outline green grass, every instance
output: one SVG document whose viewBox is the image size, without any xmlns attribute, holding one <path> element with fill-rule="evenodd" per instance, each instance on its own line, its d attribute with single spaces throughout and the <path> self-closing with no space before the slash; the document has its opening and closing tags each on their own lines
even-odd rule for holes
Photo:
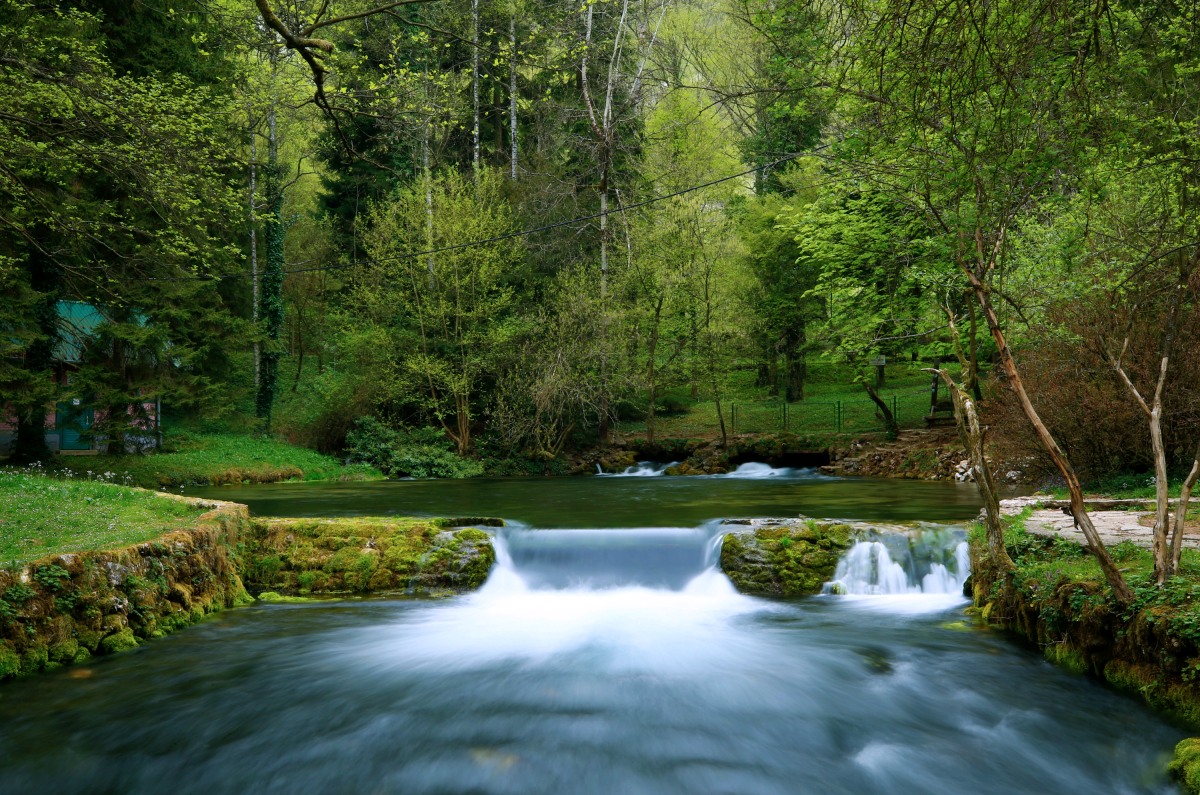
<svg viewBox="0 0 1200 795">
<path fill-rule="evenodd" d="M 344 466 L 337 460 L 308 449 L 270 438 L 231 433 L 202 434 L 175 430 L 164 438 L 164 451 L 145 455 L 108 456 L 60 456 L 48 466 L 48 473 L 62 476 L 104 480 L 149 488 L 201 484 L 221 484 L 294 480 L 360 480 L 382 478 L 381 474 L 367 465 Z"/>
<path fill-rule="evenodd" d="M 1092 480 L 1083 484 L 1085 492 L 1089 495 L 1096 495 L 1111 499 L 1124 499 L 1152 501 L 1156 499 L 1155 477 L 1153 473 L 1142 473 L 1140 474 L 1120 474 Z M 1179 497 L 1183 478 L 1181 474 L 1168 482 L 1168 493 L 1170 497 Z M 1053 497 L 1059 499 L 1069 499 L 1069 491 L 1064 487 L 1058 486 L 1048 490 Z M 1194 498 L 1200 496 L 1194 493 Z"/>
<path fill-rule="evenodd" d="M 185 527 L 204 510 L 180 501 L 110 483 L 42 476 L 31 471 L 0 470 L 0 565 L 21 564 L 47 555 L 122 547 L 154 539 L 167 532 Z"/>
<path fill-rule="evenodd" d="M 884 431 L 882 422 L 876 415 L 877 408 L 860 385 L 853 383 L 853 372 L 845 366 L 820 363 L 811 366 L 805 388 L 805 400 L 789 403 L 785 414 L 782 398 L 768 394 L 768 388 L 755 386 L 755 374 L 747 370 L 731 374 L 722 406 L 727 431 L 732 434 L 789 432 L 810 435 L 818 434 L 833 437 L 842 434 L 856 435 Z M 925 365 L 904 362 L 888 366 L 885 385 L 878 393 L 895 411 L 901 429 L 923 427 L 929 409 L 931 376 L 920 369 Z M 685 413 L 656 417 L 656 434 L 661 437 L 680 438 L 713 438 L 720 433 L 720 424 L 712 396 L 701 395 L 701 400 L 692 401 L 685 387 L 666 391 L 668 401 L 687 406 Z M 619 423 L 618 431 L 634 435 L 645 433 L 645 422 L 639 419 Z"/>
</svg>

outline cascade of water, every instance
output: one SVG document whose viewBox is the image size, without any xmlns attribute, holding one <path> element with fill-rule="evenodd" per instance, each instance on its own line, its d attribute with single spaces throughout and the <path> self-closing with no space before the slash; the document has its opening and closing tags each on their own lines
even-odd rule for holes
<svg viewBox="0 0 1200 795">
<path fill-rule="evenodd" d="M 597 474 L 609 477 L 651 477 L 663 475 L 667 469 L 679 463 L 676 461 L 662 463 L 647 461 L 642 461 L 633 466 L 629 466 L 619 473 L 607 474 L 602 471 L 599 464 L 597 466 L 598 472 Z"/>
<path fill-rule="evenodd" d="M 970 571 L 968 544 L 959 536 L 940 531 L 890 539 L 894 546 L 898 538 L 904 538 L 904 546 L 899 550 L 890 550 L 888 544 L 880 540 L 858 541 L 838 563 L 833 580 L 825 585 L 824 593 L 851 595 L 960 595 Z M 894 559 L 897 554 L 903 562 Z"/>
<path fill-rule="evenodd" d="M 793 471 L 789 468 L 776 468 L 764 463 L 750 462 L 739 465 L 733 472 L 728 473 L 722 477 L 753 479 L 790 476 Z"/>
<path fill-rule="evenodd" d="M 719 551 L 720 527 L 705 526 L 694 528 L 593 529 L 570 530 L 507 528 L 495 535 L 496 564 L 488 581 L 489 587 L 495 579 L 506 589 L 518 581 L 521 588 L 537 590 L 594 589 L 634 586 L 680 590 L 699 575 L 715 566 Z"/>
</svg>

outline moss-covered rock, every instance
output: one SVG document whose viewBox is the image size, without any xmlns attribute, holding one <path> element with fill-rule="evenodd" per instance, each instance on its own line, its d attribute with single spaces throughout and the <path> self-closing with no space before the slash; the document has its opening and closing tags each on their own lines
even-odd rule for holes
<svg viewBox="0 0 1200 795">
<path fill-rule="evenodd" d="M 834 522 L 820 522 L 811 519 L 783 524 L 774 523 L 727 534 L 722 541 L 721 568 L 739 591 L 750 594 L 788 597 L 819 593 L 824 583 L 831 580 L 841 554 L 853 544 L 852 531 L 848 525 Z"/>
<path fill-rule="evenodd" d="M 144 640 L 196 622 L 209 613 L 249 601 L 237 571 L 237 562 L 232 552 L 240 542 L 250 519 L 245 505 L 195 501 L 210 510 L 198 517 L 193 527 L 168 534 L 156 540 L 119 549 L 55 555 L 32 562 L 18 570 L 0 570 L 0 680 L 131 648 Z"/>
<path fill-rule="evenodd" d="M 1169 764 L 1168 769 L 1172 776 L 1180 782 L 1188 793 L 1195 795 L 1200 794 L 1200 738 L 1188 738 L 1179 742 L 1175 749 L 1173 758 Z"/>
<path fill-rule="evenodd" d="M 247 567 L 246 582 L 251 589 L 287 595 L 327 595 L 351 593 L 399 593 L 425 595 L 461 592 L 477 588 L 485 581 L 496 557 L 488 533 L 473 527 L 460 527 L 464 519 L 400 519 L 367 517 L 324 519 L 257 519 L 246 552 L 252 563 Z M 478 518 L 470 520 L 474 524 L 495 525 L 497 520 Z"/>
</svg>

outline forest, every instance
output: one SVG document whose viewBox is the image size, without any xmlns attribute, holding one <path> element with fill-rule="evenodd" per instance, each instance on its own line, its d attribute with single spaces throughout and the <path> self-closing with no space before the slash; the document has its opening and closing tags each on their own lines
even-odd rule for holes
<svg viewBox="0 0 1200 795">
<path fill-rule="evenodd" d="M 715 439 L 729 440 L 733 400 L 802 405 L 816 384 L 833 381 L 877 407 L 878 430 L 895 433 L 894 403 L 879 397 L 875 362 L 925 385 L 936 368 L 959 405 L 960 422 L 981 449 L 986 431 L 1014 458 L 1036 459 L 1068 481 L 1129 471 L 1186 474 L 1200 452 L 1200 242 L 1197 74 L 1200 70 L 1200 11 L 1193 4 L 1160 0 L 946 2 L 871 0 L 404 0 L 379 4 L 357 0 L 0 0 L 0 402 L 11 416 L 14 461 L 44 459 L 46 406 L 72 400 L 97 407 L 92 433 L 123 453 L 157 401 L 168 421 L 278 436 L 326 452 L 385 445 L 437 454 L 443 474 L 472 474 L 480 457 L 542 461 L 607 440 L 622 426 L 654 439 L 666 417 L 704 408 Z M 82 336 L 63 330 L 62 306 L 89 306 L 99 317 Z M 64 369 L 64 341 L 78 349 Z"/>
</svg>

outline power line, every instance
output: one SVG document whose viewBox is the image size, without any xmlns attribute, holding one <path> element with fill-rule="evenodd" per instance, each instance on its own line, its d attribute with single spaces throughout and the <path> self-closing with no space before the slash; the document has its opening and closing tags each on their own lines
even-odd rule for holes
<svg viewBox="0 0 1200 795">
<path fill-rule="evenodd" d="M 362 265 L 369 265 L 418 258 L 525 237 L 563 227 L 598 219 L 610 215 L 616 215 L 704 189 L 716 185 L 742 178 L 763 170 L 770 169 L 803 156 L 813 154 L 826 147 L 822 146 L 810 152 L 794 153 L 744 171 L 678 190 L 668 194 L 647 199 L 625 206 L 519 231 L 428 250 L 372 259 L 306 268 L 284 270 L 284 276 L 288 275 L 350 268 Z M 146 277 L 145 281 L 185 281 L 189 280 L 212 281 L 236 278 L 247 278 L 251 274 L 231 274 L 226 276 Z"/>
<path fill-rule="evenodd" d="M 286 270 L 284 274 L 292 274 L 346 268 L 361 264 L 372 264 L 418 258 L 523 237 L 616 214 L 620 214 L 659 202 L 747 176 L 762 170 L 771 168 L 799 157 L 806 153 L 795 153 L 763 165 L 757 166 L 745 171 L 682 189 L 666 195 L 654 197 L 615 209 L 595 213 L 534 228 L 424 251 L 360 261 L 354 263 L 336 264 L 305 269 Z"/>
</svg>

